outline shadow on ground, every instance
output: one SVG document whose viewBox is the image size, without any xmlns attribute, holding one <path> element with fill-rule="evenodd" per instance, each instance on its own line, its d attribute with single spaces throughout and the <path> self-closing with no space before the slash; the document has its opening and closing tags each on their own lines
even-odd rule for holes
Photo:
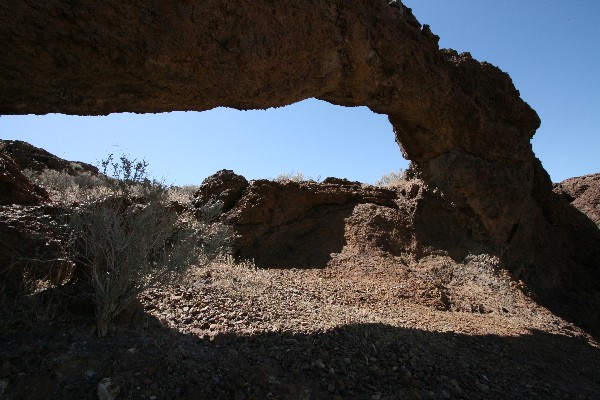
<svg viewBox="0 0 600 400">
<path fill-rule="evenodd" d="M 600 350 L 580 338 L 555 335 L 537 331 L 518 337 L 480 336 L 422 331 L 379 324 L 346 325 L 326 332 L 299 334 L 282 332 L 262 333 L 245 336 L 219 334 L 199 337 L 163 327 L 157 320 L 147 316 L 145 326 L 118 328 L 117 332 L 104 339 L 94 337 L 91 320 L 70 319 L 50 324 L 33 324 L 22 320 L 4 321 L 0 336 L 0 381 L 4 387 L 3 399 L 96 399 L 98 382 L 108 377 L 120 388 L 119 399 L 365 399 L 445 398 L 471 399 L 600 399 Z"/>
</svg>

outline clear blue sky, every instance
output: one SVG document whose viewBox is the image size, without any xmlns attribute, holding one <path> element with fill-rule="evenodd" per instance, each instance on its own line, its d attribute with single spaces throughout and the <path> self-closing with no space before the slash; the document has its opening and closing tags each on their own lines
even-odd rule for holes
<svg viewBox="0 0 600 400">
<path fill-rule="evenodd" d="M 0 116 L 0 138 L 24 140 L 67 159 L 95 163 L 111 152 L 127 152 L 133 157 L 148 159 L 153 175 L 175 184 L 199 183 L 207 176 L 222 168 L 231 169 L 249 178 L 272 178 L 283 172 L 300 172 L 313 177 L 337 176 L 371 183 L 383 174 L 407 166 L 396 145 L 391 127 L 385 116 L 373 114 L 367 108 L 344 108 L 313 100 L 308 100 L 288 107 L 264 111 L 240 111 L 220 109 L 200 113 L 196 112 L 140 115 L 120 114 L 105 117 L 41 116 Z M 493 63 L 510 74 L 522 96 L 540 115 L 543 123 L 533 141 L 534 150 L 555 181 L 600 171 L 600 0 L 547 1 L 529 0 L 500 2 L 488 0 L 406 0 L 421 23 L 427 24 L 441 37 L 440 46 L 471 52 L 475 58 Z"/>
</svg>

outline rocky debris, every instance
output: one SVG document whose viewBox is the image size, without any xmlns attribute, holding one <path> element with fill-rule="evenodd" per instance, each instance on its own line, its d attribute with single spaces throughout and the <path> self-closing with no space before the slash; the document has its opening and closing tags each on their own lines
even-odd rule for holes
<svg viewBox="0 0 600 400">
<path fill-rule="evenodd" d="M 120 390 L 120 386 L 116 385 L 112 382 L 111 378 L 103 378 L 99 383 L 97 393 L 98 400 L 113 400 L 117 398 L 119 394 Z"/>
<path fill-rule="evenodd" d="M 495 273 L 485 258 L 471 259 L 482 268 L 472 270 L 480 279 L 468 274 L 447 279 L 448 272 L 462 269 L 450 259 L 433 257 L 418 264 L 404 263 L 395 258 L 349 257 L 323 269 L 257 269 L 250 264 L 219 263 L 190 271 L 189 279 L 179 285 L 148 290 L 140 298 L 146 310 L 143 322 L 135 326 L 118 326 L 116 332 L 101 341 L 85 325 L 87 320 L 66 315 L 56 324 L 37 322 L 34 327 L 0 309 L 0 380 L 6 383 L 4 396 L 11 399 L 72 398 L 94 398 L 105 377 L 121 388 L 118 398 L 195 399 L 201 398 L 262 399 L 394 399 L 398 398 L 531 399 L 596 399 L 600 394 L 600 382 L 596 372 L 600 367 L 600 348 L 586 334 L 533 302 L 503 276 Z M 469 285 L 487 311 L 449 309 L 443 310 L 431 299 L 431 288 L 443 281 L 451 285 Z M 451 289 L 449 296 L 457 300 L 459 295 Z M 478 295 L 485 289 L 490 299 Z"/>
<path fill-rule="evenodd" d="M 570 178 L 554 185 L 554 192 L 562 195 L 579 210 L 589 217 L 593 222 L 600 226 L 600 173 L 598 174 L 592 174 L 580 177 Z"/>
<path fill-rule="evenodd" d="M 0 153 L 0 205 L 9 205 L 14 204 L 30 206 L 34 205 L 38 205 L 49 200 L 49 195 L 45 190 L 30 182 L 27 178 L 21 171 L 19 167 L 12 158 L 5 154 Z"/>
<path fill-rule="evenodd" d="M 26 142 L 18 140 L 0 140 L 0 153 L 9 155 L 17 164 L 21 171 L 28 169 L 33 171 L 40 172 L 47 169 L 54 170 L 61 172 L 66 172 L 71 175 L 76 175 L 83 172 L 88 172 L 94 174 L 98 174 L 98 168 L 86 163 L 65 160 L 52 154 L 45 150 L 34 146 Z"/>
<path fill-rule="evenodd" d="M 558 226 L 570 226 L 574 229 L 555 232 L 550 236 L 541 231 L 535 240 L 538 258 L 531 268 L 526 263 L 516 268 L 495 251 L 495 246 L 490 242 L 489 233 L 479 218 L 462 204 L 448 203 L 444 193 L 416 178 L 406 181 L 394 188 L 379 188 L 330 177 L 321 183 L 307 182 L 254 180 L 243 187 L 235 182 L 246 182 L 243 178 L 230 172 L 207 179 L 209 189 L 200 188 L 199 193 L 206 192 L 211 196 L 195 197 L 194 206 L 200 207 L 224 188 L 228 201 L 228 211 L 222 214 L 221 221 L 231 225 L 235 232 L 234 248 L 239 258 L 253 260 L 258 267 L 293 268 L 324 268 L 338 257 L 352 255 L 375 256 L 381 254 L 388 256 L 401 256 L 416 260 L 431 256 L 450 256 L 455 262 L 463 262 L 473 254 L 488 254 L 498 258 L 497 266 L 517 280 L 524 281 L 526 289 L 542 303 L 597 334 L 600 320 L 600 295 L 598 271 L 589 260 L 600 259 L 600 247 L 593 244 L 600 241 L 600 231 L 562 198 L 555 196 L 546 200 L 554 202 L 543 207 L 556 211 L 547 213 L 546 218 L 556 221 Z M 447 289 L 440 287 L 431 289 L 438 294 L 445 295 Z M 559 248 L 563 258 L 558 261 L 552 248 Z M 235 196 L 229 196 L 231 187 L 236 187 Z M 440 307 L 450 307 L 449 303 L 442 301 Z M 485 313 L 485 307 L 472 306 Z M 520 239 L 515 229 L 515 241 Z M 576 242 L 576 247 L 564 248 Z M 227 179 L 236 181 L 228 184 Z"/>
</svg>

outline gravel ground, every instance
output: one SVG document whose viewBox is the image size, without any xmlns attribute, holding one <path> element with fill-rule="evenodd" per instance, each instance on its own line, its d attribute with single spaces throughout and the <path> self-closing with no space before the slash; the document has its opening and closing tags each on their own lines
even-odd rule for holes
<svg viewBox="0 0 600 400">
<path fill-rule="evenodd" d="M 0 399 L 17 399 L 315 399 L 600 399 L 600 351 L 597 343 L 580 329 L 548 312 L 524 295 L 518 282 L 512 282 L 492 258 L 485 256 L 472 257 L 461 265 L 444 256 L 431 256 L 418 261 L 384 256 L 338 255 L 325 269 L 257 269 L 250 263 L 221 262 L 193 270 L 180 285 L 149 290 L 139 297 L 144 308 L 113 327 L 107 339 L 96 338 L 91 318 L 62 313 L 48 319 L 49 308 L 32 308 L 26 313 L 4 306 L 0 333 Z"/>
</svg>

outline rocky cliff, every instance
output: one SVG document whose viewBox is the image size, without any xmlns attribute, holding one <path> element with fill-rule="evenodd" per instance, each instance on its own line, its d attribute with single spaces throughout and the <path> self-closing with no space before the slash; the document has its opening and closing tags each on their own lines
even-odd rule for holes
<svg viewBox="0 0 600 400">
<path fill-rule="evenodd" d="M 571 178 L 554 185 L 554 192 L 562 195 L 579 210 L 584 213 L 587 217 L 600 226 L 600 174 L 592 174 L 584 176 Z"/>
</svg>

